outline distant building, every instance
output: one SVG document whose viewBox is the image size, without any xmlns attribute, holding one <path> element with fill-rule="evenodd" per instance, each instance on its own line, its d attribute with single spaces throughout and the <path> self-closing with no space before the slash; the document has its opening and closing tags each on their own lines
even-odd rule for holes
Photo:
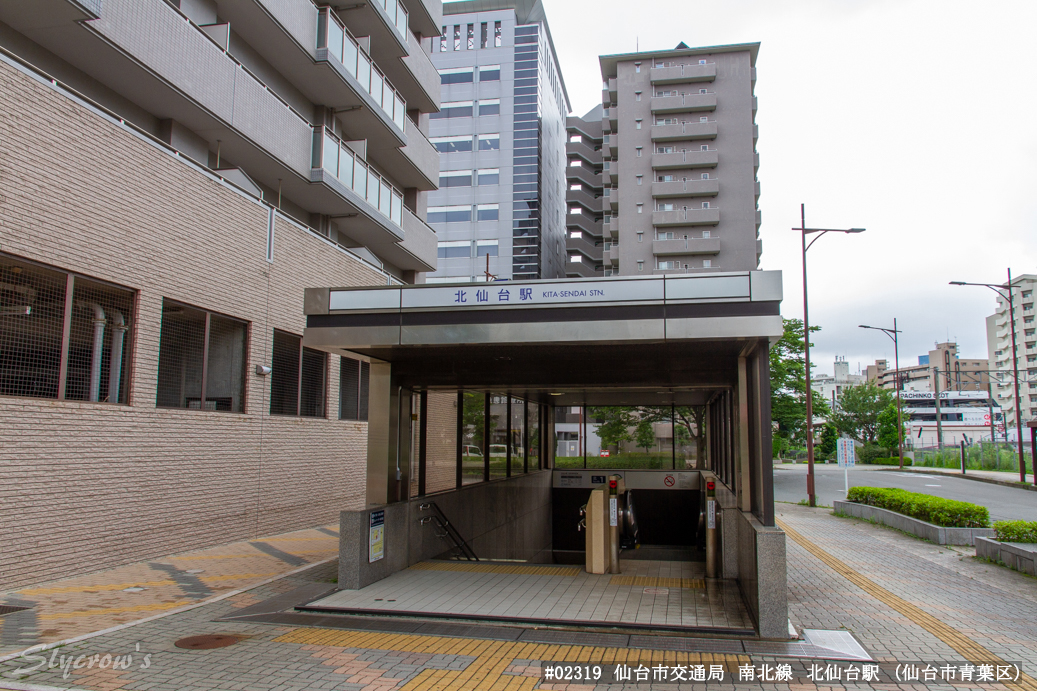
<svg viewBox="0 0 1037 691">
<path fill-rule="evenodd" d="M 1015 324 L 1018 367 L 1020 371 L 1020 394 L 1023 422 L 1037 418 L 1037 326 L 1034 307 L 1034 289 L 1037 284 L 1037 274 L 1025 274 L 1013 279 L 1011 286 L 1015 303 Z M 987 329 L 990 369 L 998 371 L 993 380 L 993 395 L 1004 410 L 1007 424 L 1010 430 L 1016 430 L 1016 406 L 1013 379 L 1012 337 L 1008 312 L 1008 301 L 998 296 L 995 314 L 987 318 Z"/>
<path fill-rule="evenodd" d="M 936 348 L 925 355 L 918 356 L 918 365 L 901 366 L 899 374 L 895 368 L 890 368 L 888 359 L 877 360 L 866 368 L 866 379 L 883 388 L 895 390 L 898 377 L 902 391 L 933 392 L 937 387 L 937 372 L 939 377 L 939 390 L 974 391 L 986 391 L 989 383 L 988 368 L 988 359 L 960 359 L 956 343 L 946 342 L 936 344 Z"/>
<path fill-rule="evenodd" d="M 603 275 L 603 255 L 614 245 L 618 250 L 618 243 L 603 242 L 603 185 L 601 176 L 603 161 L 603 145 L 602 106 L 598 105 L 581 118 L 571 116 L 567 118 L 567 135 L 566 152 L 568 163 L 566 170 L 567 189 L 566 194 L 567 209 L 566 220 L 566 276 L 573 277 Z"/>
<path fill-rule="evenodd" d="M 862 384 L 866 379 L 865 375 L 858 373 L 853 375 L 849 371 L 849 364 L 844 356 L 836 356 L 832 375 L 825 374 L 811 375 L 811 386 L 814 392 L 820 397 L 834 405 L 845 389 Z"/>
</svg>

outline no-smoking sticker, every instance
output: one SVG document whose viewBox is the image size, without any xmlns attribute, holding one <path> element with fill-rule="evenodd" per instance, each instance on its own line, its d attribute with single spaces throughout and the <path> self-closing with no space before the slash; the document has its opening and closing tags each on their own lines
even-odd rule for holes
<svg viewBox="0 0 1037 691">
<path fill-rule="evenodd" d="M 675 479 L 673 475 L 668 475 L 664 477 L 664 484 L 668 487 L 672 487 L 675 483 Z"/>
</svg>

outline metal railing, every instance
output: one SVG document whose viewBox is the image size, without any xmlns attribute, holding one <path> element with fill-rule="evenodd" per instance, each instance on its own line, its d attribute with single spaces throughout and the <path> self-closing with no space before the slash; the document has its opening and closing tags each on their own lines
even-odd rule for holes
<svg viewBox="0 0 1037 691">
<path fill-rule="evenodd" d="M 320 167 L 330 173 L 340 182 L 366 200 L 370 205 L 396 225 L 402 227 L 403 217 L 403 196 L 401 192 L 354 153 L 335 135 L 323 126 L 315 127 L 313 163 L 314 167 Z"/>
<path fill-rule="evenodd" d="M 480 561 L 469 545 L 449 521 L 435 502 L 427 502 L 419 505 L 419 511 L 431 511 L 431 515 L 423 517 L 419 520 L 419 525 L 434 524 L 444 532 L 435 534 L 436 536 L 451 543 L 454 549 L 458 550 L 459 555 L 469 561 Z"/>
<path fill-rule="evenodd" d="M 374 99 L 379 106 L 401 131 L 405 130 L 406 114 L 406 102 L 365 52 L 361 49 L 358 41 L 353 37 L 344 24 L 330 8 L 321 8 L 318 20 L 317 48 L 326 48 L 346 69 Z M 394 5 L 396 0 L 388 0 Z M 380 5 L 382 0 L 376 0 Z"/>
</svg>

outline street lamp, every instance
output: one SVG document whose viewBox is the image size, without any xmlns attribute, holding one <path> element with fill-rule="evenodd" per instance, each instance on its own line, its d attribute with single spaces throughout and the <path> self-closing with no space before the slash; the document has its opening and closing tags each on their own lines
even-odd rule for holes
<svg viewBox="0 0 1037 691">
<path fill-rule="evenodd" d="M 801 227 L 791 229 L 801 232 L 802 240 L 804 338 L 805 354 L 806 412 L 806 432 L 808 465 L 807 482 L 808 504 L 812 507 L 816 506 L 814 476 L 813 423 L 810 357 L 810 345 L 808 307 L 807 274 L 806 252 L 822 236 L 829 232 L 836 232 L 849 234 L 864 232 L 865 228 L 837 229 L 807 228 L 805 224 L 805 204 L 801 204 Z M 819 233 L 809 244 L 805 241 L 808 234 Z"/>
<path fill-rule="evenodd" d="M 903 332 L 897 329 L 896 317 L 893 321 L 893 329 L 863 325 L 859 325 L 859 328 L 877 330 L 882 331 L 893 340 L 895 351 L 895 365 L 896 371 L 895 384 L 897 401 L 898 423 L 898 450 L 900 469 L 903 470 L 903 438 L 901 400 L 900 394 L 902 385 L 901 374 L 899 368 L 898 343 L 898 334 Z"/>
<path fill-rule="evenodd" d="M 1022 412 L 1019 389 L 1019 377 L 1015 319 L 1011 271 L 1009 267 L 1007 285 L 951 281 L 949 285 L 968 286 L 980 286 L 989 288 L 1008 301 L 1012 348 L 1014 391 L 1017 429 L 1020 482 L 1025 483 L 1025 458 L 1023 449 L 1022 420 Z M 1035 475 L 1034 482 L 1037 486 L 1037 467 L 1035 467 Z M 1006 288 L 1007 294 L 1001 291 Z M 1007 420 L 1006 422 L 1006 437 L 1007 435 Z"/>
</svg>

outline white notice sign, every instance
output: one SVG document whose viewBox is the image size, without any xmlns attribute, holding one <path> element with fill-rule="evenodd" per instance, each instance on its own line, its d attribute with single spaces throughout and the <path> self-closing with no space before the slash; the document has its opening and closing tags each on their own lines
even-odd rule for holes
<svg viewBox="0 0 1037 691">
<path fill-rule="evenodd" d="M 707 500 L 707 528 L 712 529 L 716 528 L 715 500 L 709 499 L 711 500 Z"/>
<path fill-rule="evenodd" d="M 609 502 L 609 525 L 613 527 L 618 526 L 618 500 L 616 496 L 611 496 Z"/>
<path fill-rule="evenodd" d="M 837 440 L 837 455 L 838 467 L 843 468 L 855 467 L 855 455 L 854 440 L 847 438 L 841 438 Z"/>
</svg>

